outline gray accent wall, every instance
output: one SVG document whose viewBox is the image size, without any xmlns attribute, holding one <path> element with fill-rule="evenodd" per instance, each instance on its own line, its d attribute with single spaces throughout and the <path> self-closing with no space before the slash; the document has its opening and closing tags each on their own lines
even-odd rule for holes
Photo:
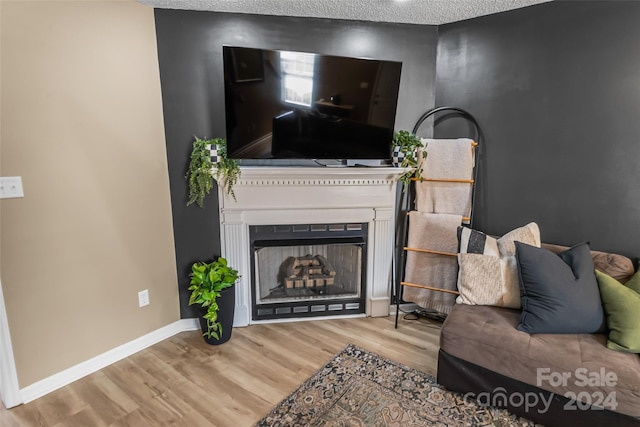
<svg viewBox="0 0 640 427">
<path fill-rule="evenodd" d="M 205 199 L 205 209 L 186 205 L 188 191 L 185 177 L 194 134 L 200 137 L 225 137 L 224 90 L 222 54 L 222 45 L 228 45 L 313 52 L 343 56 L 361 57 L 399 61 L 403 64 L 396 124 L 396 129 L 411 129 L 420 115 L 435 105 L 435 64 L 437 40 L 437 26 L 428 26 L 252 15 L 156 9 L 155 14 L 171 196 L 181 311 L 181 317 L 193 317 L 194 311 L 188 304 L 188 275 L 192 263 L 220 255 L 218 203 L 216 192 Z"/>
<path fill-rule="evenodd" d="M 592 249 L 617 252 L 634 257 L 640 256 L 640 21 L 640 2 L 621 1 L 553 2 L 439 27 L 437 67 L 436 104 L 464 108 L 476 117 L 483 130 L 484 141 L 480 154 L 480 171 L 475 217 L 475 227 L 498 235 L 533 220 L 540 225 L 543 241 L 568 245 L 590 240 Z M 440 119 L 435 131 L 438 137 L 466 136 L 469 127 L 460 119 Z"/>
</svg>

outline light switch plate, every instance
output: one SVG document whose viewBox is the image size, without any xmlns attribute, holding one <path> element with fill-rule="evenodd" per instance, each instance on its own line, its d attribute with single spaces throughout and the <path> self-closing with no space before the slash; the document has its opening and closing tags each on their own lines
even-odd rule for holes
<svg viewBox="0 0 640 427">
<path fill-rule="evenodd" d="M 24 197 L 21 176 L 15 177 L 0 177 L 0 199 L 11 198 L 20 198 Z"/>
<path fill-rule="evenodd" d="M 148 290 L 145 290 L 138 292 L 138 295 L 139 307 L 143 307 L 149 305 L 150 301 L 149 300 L 149 292 Z"/>
</svg>

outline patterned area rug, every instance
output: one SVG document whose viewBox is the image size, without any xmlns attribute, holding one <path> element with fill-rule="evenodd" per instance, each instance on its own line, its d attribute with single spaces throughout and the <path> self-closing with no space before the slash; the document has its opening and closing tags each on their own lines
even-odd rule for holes
<svg viewBox="0 0 640 427">
<path fill-rule="evenodd" d="M 349 345 L 272 410 L 267 416 L 258 422 L 257 426 L 409 426 L 535 426 L 532 422 L 515 416 L 503 410 L 480 406 L 470 402 L 465 402 L 461 394 L 450 392 L 439 386 L 431 376 L 361 349 L 353 345 Z"/>
</svg>

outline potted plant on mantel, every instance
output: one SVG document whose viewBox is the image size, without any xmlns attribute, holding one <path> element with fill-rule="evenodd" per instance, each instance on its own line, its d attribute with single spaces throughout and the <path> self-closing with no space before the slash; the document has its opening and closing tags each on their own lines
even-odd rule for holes
<svg viewBox="0 0 640 427">
<path fill-rule="evenodd" d="M 227 342 L 231 336 L 235 307 L 235 284 L 239 276 L 238 271 L 228 266 L 227 259 L 221 257 L 209 263 L 203 262 L 197 262 L 192 265 L 190 287 L 191 295 L 189 301 L 189 305 L 198 304 L 203 311 L 199 317 L 202 333 L 207 343 L 215 345 Z"/>
<path fill-rule="evenodd" d="M 239 166 L 235 160 L 227 158 L 227 148 L 225 138 L 201 139 L 195 136 L 188 170 L 186 176 L 189 187 L 189 198 L 186 206 L 195 203 L 202 208 L 204 205 L 204 197 L 210 192 L 213 187 L 213 179 L 215 179 L 235 201 L 236 197 L 233 188 L 241 173 Z"/>
<path fill-rule="evenodd" d="M 394 133 L 392 146 L 393 148 L 392 162 L 394 167 L 410 168 L 400 176 L 399 180 L 403 183 L 404 189 L 406 189 L 412 178 L 422 179 L 422 169 L 419 164 L 418 153 L 418 148 L 426 148 L 423 144 L 420 137 L 403 129 Z M 422 157 L 426 159 L 427 155 L 426 150 L 422 150 Z"/>
</svg>

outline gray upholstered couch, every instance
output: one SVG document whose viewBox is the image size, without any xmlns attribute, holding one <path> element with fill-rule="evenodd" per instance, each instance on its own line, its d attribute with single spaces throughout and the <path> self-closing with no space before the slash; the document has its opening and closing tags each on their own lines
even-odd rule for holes
<svg viewBox="0 0 640 427">
<path fill-rule="evenodd" d="M 640 358 L 638 354 L 619 352 L 606 348 L 607 334 L 530 334 L 516 330 L 520 316 L 520 310 L 496 307 L 456 304 L 442 326 L 438 367 L 438 382 L 451 390 L 460 392 L 480 402 L 505 407 L 519 415 L 546 425 L 623 426 L 640 425 Z M 623 282 L 634 274 L 633 262 L 626 257 L 600 252 L 591 252 L 596 268 Z M 542 245 L 557 253 L 562 247 L 551 245 Z M 604 411 L 596 406 L 605 406 Z"/>
</svg>

